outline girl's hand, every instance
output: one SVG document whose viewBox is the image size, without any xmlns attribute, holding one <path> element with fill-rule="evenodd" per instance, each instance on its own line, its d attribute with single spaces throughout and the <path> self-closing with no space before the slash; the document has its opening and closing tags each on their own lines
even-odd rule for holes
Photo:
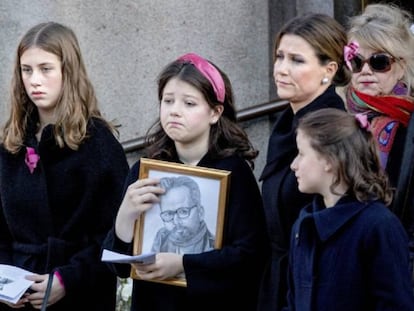
<svg viewBox="0 0 414 311">
<path fill-rule="evenodd" d="M 37 274 L 26 276 L 26 278 L 35 282 L 31 287 L 31 289 L 33 292 L 25 297 L 32 306 L 36 309 L 41 309 L 44 299 L 48 281 L 48 274 L 39 275 Z M 65 296 L 66 293 L 64 288 L 61 284 L 56 275 L 54 275 L 52 281 L 51 291 L 48 299 L 47 306 L 53 305 L 54 304 Z"/>
<path fill-rule="evenodd" d="M 24 308 L 26 303 L 30 301 L 27 299 L 28 293 L 26 293 L 14 304 L 7 302 L 0 302 L 6 305 L 11 308 L 15 309 Z M 2 310 L 2 308 L 0 305 L 0 310 Z"/>
<path fill-rule="evenodd" d="M 142 213 L 151 208 L 153 204 L 159 202 L 159 195 L 165 192 L 163 188 L 159 187 L 159 178 L 145 178 L 137 181 L 129 185 L 126 192 L 118 212 L 115 223 L 115 231 L 117 236 L 123 241 L 128 243 L 132 241 L 133 237 L 135 221 L 137 220 Z"/>
<path fill-rule="evenodd" d="M 183 262 L 183 255 L 179 254 L 171 253 L 156 253 L 156 259 L 155 263 L 151 264 L 144 265 L 134 264 L 133 265 L 138 276 L 144 280 L 148 280 L 155 279 L 164 280 L 170 278 L 175 277 L 184 272 Z"/>
</svg>

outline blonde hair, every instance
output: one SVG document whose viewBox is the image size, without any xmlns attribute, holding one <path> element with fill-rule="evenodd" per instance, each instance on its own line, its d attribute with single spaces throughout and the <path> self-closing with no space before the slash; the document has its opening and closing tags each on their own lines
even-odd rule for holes
<svg viewBox="0 0 414 311">
<path fill-rule="evenodd" d="M 413 96 L 414 70 L 414 35 L 410 28 L 413 22 L 411 13 L 393 4 L 370 4 L 365 9 L 363 13 L 359 15 L 350 18 L 348 22 L 349 26 L 348 35 L 348 41 L 357 41 L 360 45 L 378 52 L 385 52 L 398 59 L 403 59 L 405 63 L 405 70 L 403 78 Z"/>
<path fill-rule="evenodd" d="M 4 147 L 12 153 L 17 153 L 23 145 L 30 120 L 36 112 L 36 107 L 31 101 L 27 94 L 22 80 L 20 59 L 23 53 L 29 49 L 35 47 L 56 55 L 62 63 L 62 89 L 56 104 L 55 113 L 57 117 L 54 129 L 54 138 L 61 149 L 66 145 L 73 150 L 77 150 L 82 141 L 87 137 L 87 126 L 89 119 L 93 117 L 102 120 L 111 130 L 116 132 L 115 127 L 104 119 L 100 113 L 94 89 L 88 77 L 76 36 L 70 28 L 55 22 L 48 22 L 36 25 L 25 34 L 18 45 L 14 67 L 14 73 L 11 84 L 10 115 L 4 126 L 2 136 Z"/>
</svg>

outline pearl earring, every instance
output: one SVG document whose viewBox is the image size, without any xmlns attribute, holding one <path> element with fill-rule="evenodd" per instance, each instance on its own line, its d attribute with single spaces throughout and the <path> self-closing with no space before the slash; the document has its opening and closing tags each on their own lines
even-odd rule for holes
<svg viewBox="0 0 414 311">
<path fill-rule="evenodd" d="M 329 78 L 328 77 L 324 77 L 321 82 L 321 84 L 327 84 L 329 82 Z"/>
</svg>

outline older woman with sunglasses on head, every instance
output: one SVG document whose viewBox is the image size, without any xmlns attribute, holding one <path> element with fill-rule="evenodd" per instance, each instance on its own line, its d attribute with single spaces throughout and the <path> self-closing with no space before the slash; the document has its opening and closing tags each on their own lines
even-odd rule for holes
<svg viewBox="0 0 414 311">
<path fill-rule="evenodd" d="M 380 4 L 373 4 L 367 6 L 363 14 L 351 18 L 348 33 L 348 44 L 345 48 L 345 60 L 348 67 L 352 72 L 351 84 L 346 93 L 347 108 L 352 113 L 366 113 L 371 123 L 371 127 L 376 138 L 379 143 L 382 167 L 386 168 L 393 186 L 397 186 L 408 124 L 411 115 L 414 110 L 413 88 L 414 72 L 414 36 L 410 29 L 412 18 L 409 12 L 403 10 L 394 5 Z"/>
<path fill-rule="evenodd" d="M 348 33 L 348 44 L 344 50 L 345 60 L 348 67 L 352 72 L 351 84 L 346 93 L 346 99 L 347 109 L 352 113 L 366 113 L 371 123 L 371 130 L 378 143 L 381 163 L 388 175 L 395 192 L 391 207 L 392 211 L 399 217 L 407 231 L 409 236 L 411 267 L 413 267 L 414 251 L 414 104 L 414 92 L 413 88 L 414 74 L 414 35 L 411 28 L 412 22 L 412 17 L 410 13 L 394 5 L 378 4 L 367 5 L 363 14 L 351 18 Z M 406 272 L 414 276 L 414 270 Z"/>
</svg>

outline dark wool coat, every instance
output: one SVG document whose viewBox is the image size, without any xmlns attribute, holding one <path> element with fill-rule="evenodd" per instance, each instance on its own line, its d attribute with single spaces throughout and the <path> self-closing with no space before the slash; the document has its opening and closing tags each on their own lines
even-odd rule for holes
<svg viewBox="0 0 414 311">
<path fill-rule="evenodd" d="M 88 137 L 76 152 L 66 147 L 62 149 L 57 146 L 52 134 L 52 124 L 44 129 L 39 145 L 35 143 L 34 131 L 28 134 L 27 144 L 35 148 L 40 160 L 32 175 L 25 163 L 25 147 L 16 155 L 9 154 L 1 145 L 0 154 L 0 263 L 14 265 L 42 275 L 57 269 L 63 280 L 67 296 L 47 310 L 58 311 L 80 310 L 113 311 L 115 306 L 116 284 L 116 277 L 100 259 L 101 243 L 111 227 L 122 198 L 123 187 L 129 168 L 123 149 L 110 130 L 99 121 L 95 120 L 88 123 Z M 33 310 L 29 306 L 23 310 Z"/>
<path fill-rule="evenodd" d="M 153 311 L 222 310 L 227 307 L 231 310 L 255 310 L 259 283 L 263 267 L 263 259 L 266 255 L 267 245 L 260 191 L 252 171 L 245 160 L 235 156 L 218 160 L 211 159 L 207 154 L 198 165 L 200 166 L 231 171 L 223 237 L 223 245 L 222 249 L 196 254 L 187 254 L 182 258 L 187 281 L 187 288 L 146 281 L 134 280 L 133 284 L 132 311 Z M 109 234 L 104 244 L 106 248 L 120 252 L 131 252 L 131 245 L 124 243 L 117 238 L 113 230 Z M 110 266 L 121 276 L 128 277 L 131 269 L 130 265 L 114 265 Z M 129 184 L 137 180 L 139 169 L 139 162 L 132 167 L 129 176 Z"/>
<path fill-rule="evenodd" d="M 312 102 L 298 111 L 294 115 L 290 106 L 280 114 L 275 124 L 269 140 L 267 158 L 267 162 L 260 178 L 262 182 L 262 193 L 266 218 L 268 235 L 270 239 L 272 252 L 267 264 L 259 299 L 259 311 L 279 311 L 286 302 L 287 284 L 287 270 L 289 243 L 291 228 L 298 215 L 301 208 L 311 201 L 313 196 L 299 192 L 296 177 L 290 169 L 290 165 L 297 153 L 296 138 L 296 127 L 299 118 L 312 111 L 324 108 L 337 108 L 345 111 L 343 100 L 336 94 L 334 86 L 330 86 L 326 91 Z"/>
<path fill-rule="evenodd" d="M 343 198 L 333 207 L 326 209 L 320 197 L 303 209 L 292 230 L 291 243 L 291 251 L 289 261 L 290 272 L 289 285 L 289 310 L 302 311 L 397 311 L 414 311 L 414 298 L 408 261 L 408 237 L 398 218 L 382 203 L 375 201 L 364 203 L 359 202 L 352 198 Z"/>
</svg>

